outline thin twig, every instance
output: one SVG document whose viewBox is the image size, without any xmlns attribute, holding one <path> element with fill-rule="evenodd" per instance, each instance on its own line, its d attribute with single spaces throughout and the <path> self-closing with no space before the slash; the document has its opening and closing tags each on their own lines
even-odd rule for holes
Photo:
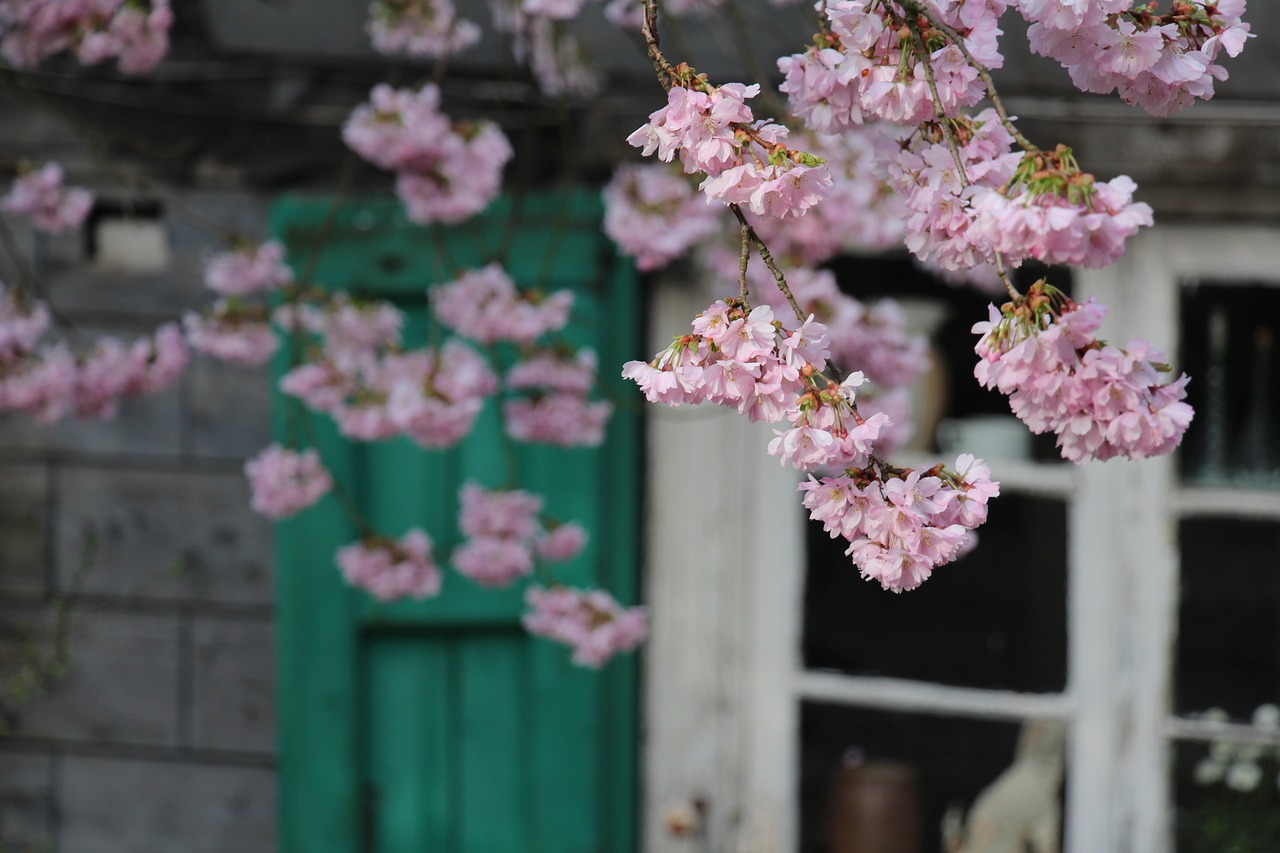
<svg viewBox="0 0 1280 853">
<path fill-rule="evenodd" d="M 929 51 L 916 17 L 908 17 L 905 22 L 912 34 L 915 52 L 924 69 L 926 79 L 934 105 L 935 115 L 948 148 L 956 165 L 961 188 L 965 190 L 970 184 L 953 127 L 942 106 Z M 1006 273 L 1001 252 L 993 251 L 997 274 L 1012 299 L 1016 300 L 1021 296 Z"/>
<path fill-rule="evenodd" d="M 751 240 L 748 226 L 743 222 L 740 226 L 741 238 L 741 243 L 739 265 L 739 278 L 740 296 L 745 303 L 748 298 L 748 286 L 747 273 L 750 255 Z"/>
<path fill-rule="evenodd" d="M 659 81 L 665 91 L 669 92 L 672 87 L 673 82 L 677 77 L 675 70 L 660 50 L 657 26 L 658 10 L 658 0 L 643 0 L 644 12 L 642 30 L 648 53 Z"/>
<path fill-rule="evenodd" d="M 958 143 L 955 137 L 954 130 L 943 109 L 929 52 L 916 18 L 908 18 L 906 24 L 912 34 L 915 52 L 924 69 L 926 79 L 932 99 L 936 118 L 955 163 L 962 189 L 968 187 L 969 183 Z"/>
<path fill-rule="evenodd" d="M 974 68 L 983 82 L 988 96 L 1002 124 L 1024 150 L 1035 153 L 1040 150 L 1015 127 L 1009 117 L 987 68 L 973 57 L 966 45 L 964 36 L 934 15 L 927 7 L 915 0 L 896 0 L 904 9 L 927 20 L 931 26 L 946 35 L 957 47 L 969 65 Z"/>
<path fill-rule="evenodd" d="M 784 274 L 776 262 L 767 246 L 747 220 L 739 205 L 731 203 L 728 206 L 738 220 L 744 233 L 755 247 L 763 262 L 772 274 L 779 289 L 791 307 L 798 321 L 802 323 L 806 321 L 808 315 L 804 313 L 791 291 L 786 281 Z"/>
</svg>

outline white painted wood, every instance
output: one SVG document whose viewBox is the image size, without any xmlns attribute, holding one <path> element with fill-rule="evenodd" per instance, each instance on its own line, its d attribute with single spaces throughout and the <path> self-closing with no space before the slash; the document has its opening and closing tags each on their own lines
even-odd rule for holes
<svg viewBox="0 0 1280 853">
<path fill-rule="evenodd" d="M 1181 517 L 1226 516 L 1270 520 L 1280 519 L 1280 492 L 1240 488 L 1204 488 L 1178 488 L 1173 497 L 1172 509 Z"/>
<path fill-rule="evenodd" d="M 951 715 L 1000 720 L 1049 719 L 1068 720 L 1075 710 L 1071 700 L 1066 694 L 1033 694 L 1010 691 L 967 688 L 901 679 L 857 676 L 811 670 L 803 673 L 796 679 L 796 689 L 800 699 L 830 704 Z"/>
<path fill-rule="evenodd" d="M 1226 741 L 1254 743 L 1267 745 L 1280 746 L 1280 729 L 1270 728 L 1263 728 L 1241 723 L 1226 723 L 1180 717 L 1171 717 L 1166 721 L 1165 732 L 1169 738 L 1184 740 L 1212 742 L 1221 740 Z"/>
<path fill-rule="evenodd" d="M 726 410 L 650 408 L 648 441 L 649 465 L 647 596 L 652 615 L 652 636 L 646 657 L 644 850 L 654 853 L 787 853 L 795 844 L 797 722 L 795 697 L 789 682 L 796 667 L 800 586 L 803 563 L 802 510 L 796 488 L 798 476 L 765 455 L 771 430 Z M 688 286 L 661 286 L 655 300 L 653 351 L 665 346 L 711 300 Z M 701 805 L 700 830 L 684 837 L 671 834 L 667 824 L 675 812 L 697 810 Z"/>
<path fill-rule="evenodd" d="M 741 573 L 736 570 L 743 557 L 740 526 L 733 521 L 744 486 L 741 466 L 731 463 L 744 451 L 733 413 L 649 407 L 646 597 L 651 610 L 652 628 L 645 661 L 645 757 L 644 850 L 659 853 L 717 850 L 735 822 L 736 781 L 741 777 L 737 744 L 740 656 L 736 649 L 737 612 L 742 594 Z M 666 345 L 706 303 L 692 288 L 667 283 L 657 288 L 650 353 Z M 666 825 L 674 810 L 691 810 L 703 808 L 699 830 L 687 836 L 673 836 Z"/>
<path fill-rule="evenodd" d="M 1175 476 L 1171 457 L 1150 460 L 1096 463 L 1083 467 L 1078 504 L 1074 507 L 1070 545 L 1079 557 L 1071 562 L 1072 693 L 1081 705 L 1074 736 L 1071 790 L 1069 833 L 1072 851 L 1112 850 L 1139 853 L 1164 853 L 1171 848 L 1169 751 L 1163 723 L 1170 709 L 1172 643 L 1176 627 L 1178 570 L 1175 517 L 1170 507 Z M 1177 352 L 1178 277 L 1165 255 L 1138 239 L 1120 263 L 1104 270 L 1077 274 L 1081 291 L 1095 295 L 1112 309 L 1102 332 L 1122 346 L 1133 336 L 1156 341 L 1172 355 Z M 1106 846 L 1098 846 L 1099 793 L 1090 785 L 1106 784 Z"/>
<path fill-rule="evenodd" d="M 743 853 L 789 853 L 797 848 L 799 835 L 797 822 L 799 754 L 798 702 L 792 682 L 800 667 L 800 627 L 806 558 L 804 532 L 807 517 L 797 489 L 799 474 L 762 455 L 772 434 L 771 425 L 758 424 L 748 432 L 756 442 L 756 458 L 746 457 L 752 475 L 748 484 L 745 542 L 749 545 L 742 569 L 747 575 L 749 591 L 744 615 L 746 667 L 743 701 L 744 721 L 741 744 L 746 772 L 742 832 L 734 849 Z"/>
<path fill-rule="evenodd" d="M 1077 712 L 1069 736 L 1065 833 L 1066 850 L 1070 853 L 1093 853 L 1119 850 L 1116 758 L 1121 737 L 1120 717 L 1123 706 L 1117 644 L 1125 615 L 1123 604 L 1116 598 L 1113 570 L 1116 518 L 1109 503 L 1114 490 L 1122 485 L 1122 470 L 1114 465 L 1101 467 L 1098 471 L 1082 472 L 1081 486 L 1068 512 L 1068 694 Z"/>
</svg>

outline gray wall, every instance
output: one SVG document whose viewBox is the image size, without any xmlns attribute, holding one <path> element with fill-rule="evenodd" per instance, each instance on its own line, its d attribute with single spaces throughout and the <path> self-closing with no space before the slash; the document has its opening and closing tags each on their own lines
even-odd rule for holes
<svg viewBox="0 0 1280 853">
<path fill-rule="evenodd" d="M 0 851 L 48 850 L 63 853 L 266 851 L 275 849 L 274 685 L 270 526 L 249 510 L 241 461 L 269 440 L 269 393 L 266 375 L 197 360 L 174 391 L 125 404 L 117 420 L 39 428 L 17 415 L 0 415 L 0 684 L 0 721 L 9 732 L 0 738 Z M 55 302 L 79 328 L 137 336 L 209 299 L 200 284 L 199 260 L 217 241 L 167 214 L 161 223 L 171 256 L 162 269 L 142 273 L 97 269 L 79 235 L 37 241 L 30 232 L 16 234 L 24 251 L 38 263 Z M 7 108 L 0 149 L 38 158 L 61 157 L 77 183 L 114 185 L 79 143 L 56 120 Z M 44 654 L 52 651 L 58 601 L 67 603 L 69 664 L 64 675 L 26 702 L 13 699 L 13 677 L 24 664 L 23 636 Z M 179 193 L 181 204 L 255 234 L 265 228 L 266 201 L 233 187 L 197 187 Z M 13 281 L 12 269 L 0 267 L 0 280 Z"/>
</svg>

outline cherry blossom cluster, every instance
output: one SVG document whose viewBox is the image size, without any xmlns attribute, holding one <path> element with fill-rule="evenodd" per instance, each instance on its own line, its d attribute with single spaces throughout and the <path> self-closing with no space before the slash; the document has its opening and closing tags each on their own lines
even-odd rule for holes
<svg viewBox="0 0 1280 853">
<path fill-rule="evenodd" d="M 346 582 L 353 586 L 364 589 L 381 601 L 391 601 L 404 598 L 423 599 L 438 596 L 442 582 L 441 573 L 432 556 L 432 541 L 421 528 L 412 528 L 398 539 L 372 535 L 342 548 L 336 553 L 336 561 Z"/>
<path fill-rule="evenodd" d="M 854 372 L 840 383 L 828 381 L 825 388 L 816 383 L 798 397 L 785 414 L 793 428 L 785 431 L 775 430 L 776 437 L 769 445 L 768 454 L 779 457 L 782 464 L 790 464 L 800 470 L 860 468 L 870 464 L 880 432 L 887 426 L 888 418 L 883 413 L 864 418 L 854 405 L 856 391 L 866 380 L 862 372 Z"/>
<path fill-rule="evenodd" d="M 332 489 L 333 480 L 314 447 L 300 452 L 273 443 L 246 462 L 244 469 L 251 487 L 251 505 L 254 510 L 273 519 L 287 518 L 314 504 Z"/>
<path fill-rule="evenodd" d="M 737 298 L 713 303 L 693 321 L 693 333 L 681 336 L 650 362 L 630 361 L 625 364 L 621 375 L 636 382 L 649 401 L 673 405 L 709 402 L 733 408 L 753 421 L 780 421 L 796 398 L 806 390 L 810 376 L 825 368 L 827 355 L 826 328 L 811 318 L 787 331 L 768 305 L 750 307 Z"/>
<path fill-rule="evenodd" d="M 986 109 L 970 119 L 956 120 L 951 128 L 957 147 L 953 153 L 942 129 L 928 123 L 891 148 L 887 165 L 890 183 L 901 197 L 908 212 L 904 225 L 906 247 L 920 259 L 933 262 L 943 269 L 965 269 L 995 261 L 994 251 L 973 232 L 972 196 L 982 187 L 999 193 L 1011 180 L 1022 158 L 1010 150 L 1015 140 L 999 120 L 994 110 Z"/>
<path fill-rule="evenodd" d="M 698 195 L 688 178 L 674 172 L 672 167 L 653 164 L 619 166 L 603 192 L 605 207 L 604 230 L 623 253 L 632 256 L 641 271 L 650 271 L 666 265 L 719 231 L 721 218 L 705 197 Z M 806 222 L 811 216 L 781 220 L 785 222 Z"/>
<path fill-rule="evenodd" d="M 520 358 L 511 366 L 501 384 L 485 357 L 456 337 L 439 347 L 405 351 L 399 346 L 403 314 L 386 302 L 356 304 L 338 295 L 320 306 L 303 304 L 277 311 L 277 319 L 284 328 L 309 332 L 322 338 L 323 346 L 309 361 L 292 369 L 282 380 L 281 388 L 314 409 L 332 415 L 345 436 L 376 441 L 402 433 L 427 448 L 451 447 L 468 434 L 486 399 L 503 387 L 510 393 L 503 407 L 505 431 L 517 441 L 577 446 L 599 446 L 613 406 L 607 402 L 587 399 L 596 374 L 596 356 L 590 349 L 573 352 L 534 344 L 540 337 L 565 327 L 573 305 L 572 291 L 564 290 L 545 295 L 534 291 L 520 291 L 499 264 L 492 264 L 430 289 L 430 300 L 437 320 L 481 345 L 509 342 L 525 345 Z"/>
<path fill-rule="evenodd" d="M 901 306 L 894 299 L 880 299 L 873 303 L 865 303 L 841 291 L 832 271 L 800 267 L 792 270 L 788 276 L 789 289 L 803 312 L 814 315 L 827 329 L 826 341 L 830 359 L 839 364 L 856 365 L 866 378 L 881 388 L 908 387 L 928 366 L 928 342 L 924 336 L 908 332 Z M 763 271 L 754 277 L 752 292 L 759 293 L 762 301 L 780 312 L 789 310 L 786 299 Z"/>
<path fill-rule="evenodd" d="M 972 327 L 980 339 L 975 350 L 981 358 L 974 371 L 980 383 L 1010 396 L 1011 409 L 1035 434 L 1054 432 L 1063 457 L 1076 463 L 1117 457 L 1140 458 L 1168 453 L 1178 445 L 1195 412 L 1184 401 L 1187 375 L 1168 382 L 1161 377 L 1171 371 L 1162 354 L 1145 341 L 1133 340 L 1124 350 L 1097 340 L 1095 336 L 1107 308 L 1091 300 L 1077 304 L 1040 281 L 1024 297 L 999 309 L 991 306 L 989 320 Z"/>
<path fill-rule="evenodd" d="M 562 329 L 568 321 L 573 302 L 572 292 L 565 289 L 547 295 L 537 291 L 521 291 L 499 263 L 494 262 L 479 269 L 466 272 L 453 282 L 433 287 L 430 293 L 431 307 L 440 321 L 465 337 L 482 344 L 491 344 L 499 341 L 530 343 L 545 334 Z"/>
<path fill-rule="evenodd" d="M 853 559 L 864 579 L 878 581 L 884 589 L 899 593 L 916 588 L 936 569 L 964 554 L 974 543 L 974 530 L 986 521 L 988 501 L 999 494 L 999 484 L 991 480 L 989 467 L 969 454 L 960 454 L 952 471 L 941 465 L 925 470 L 898 469 L 877 464 L 832 476 L 812 477 L 800 485 L 804 504 L 813 519 L 819 521 L 832 538 L 843 537 L 851 543 L 845 553 Z"/>
<path fill-rule="evenodd" d="M 759 84 L 729 83 L 714 87 L 683 65 L 678 74 L 680 84 L 670 88 L 667 105 L 651 114 L 647 123 L 628 136 L 628 142 L 648 156 L 656 153 L 659 159 L 669 163 L 678 156 L 686 172 L 706 174 L 699 188 L 711 198 L 748 207 L 757 215 L 781 218 L 801 215 L 825 196 L 833 183 L 825 164 L 813 155 L 789 149 L 784 141 L 789 133 L 788 128 L 770 121 L 757 121 L 746 101 L 759 93 Z"/>
<path fill-rule="evenodd" d="M 439 110 L 440 96 L 438 87 L 428 83 L 418 90 L 394 88 L 382 83 L 372 90 L 370 101 L 356 108 L 343 128 L 343 140 L 355 152 L 378 167 L 396 173 L 396 193 L 405 206 L 410 220 L 420 224 L 435 222 L 458 223 L 483 210 L 500 190 L 503 168 L 514 152 L 498 125 L 487 121 L 455 123 Z"/>
<path fill-rule="evenodd" d="M 64 174 L 61 164 L 50 162 L 38 169 L 19 174 L 7 194 L 0 198 L 0 209 L 9 214 L 29 216 L 35 229 L 52 234 L 77 229 L 81 226 L 93 207 L 94 197 L 87 189 L 64 186 Z"/>
<path fill-rule="evenodd" d="M 877 450 L 887 454 L 904 445 L 914 434 L 909 387 L 929 365 L 927 339 L 908 330 L 902 308 L 891 298 L 864 303 L 841 290 L 832 271 L 802 267 L 791 268 L 787 276 L 790 291 L 803 313 L 813 315 L 826 329 L 828 359 L 837 364 L 858 364 L 869 382 L 858 388 L 860 412 L 868 418 L 880 412 L 887 417 L 876 440 Z M 748 267 L 747 278 L 751 294 L 780 314 L 794 311 L 776 285 L 771 273 L 759 265 Z M 710 275 L 728 279 L 737 273 L 738 259 L 720 246 L 701 253 Z"/>
<path fill-rule="evenodd" d="M 168 32 L 174 22 L 169 0 L 0 0 L 0 57 L 15 68 L 33 68 L 46 58 L 70 50 L 81 64 L 91 65 L 115 59 L 121 72 L 138 75 L 151 70 L 169 50 Z"/>
<path fill-rule="evenodd" d="M 841 252 L 878 252 L 901 246 L 904 237 L 903 224 L 906 214 L 901 197 L 889 186 L 884 162 L 877 154 L 877 147 L 882 144 L 882 131 L 877 125 L 871 124 L 849 129 L 837 135 L 816 134 L 806 138 L 805 149 L 826 161 L 833 185 L 824 201 L 810 209 L 804 216 L 779 219 L 752 216 L 752 224 L 774 253 L 804 265 L 816 265 L 831 259 Z"/>
<path fill-rule="evenodd" d="M 176 324 L 162 325 L 153 336 L 128 343 L 109 335 L 98 339 L 89 351 L 77 356 L 64 342 L 40 343 L 52 324 L 49 306 L 0 286 L 0 411 L 22 411 L 42 423 L 53 423 L 69 415 L 85 418 L 108 419 L 116 415 L 121 398 L 157 393 L 175 384 L 189 360 L 189 353 Z"/>
<path fill-rule="evenodd" d="M 279 347 L 279 340 L 269 321 L 269 310 L 266 303 L 253 297 L 262 297 L 293 284 L 293 273 L 284 262 L 284 247 L 277 240 L 259 244 L 245 244 L 238 248 L 210 255 L 204 262 L 204 285 L 222 297 L 202 313 L 189 312 L 182 318 L 188 344 L 194 349 L 213 358 L 246 367 L 255 367 L 266 363 Z"/>
<path fill-rule="evenodd" d="M 1241 22 L 1246 0 L 1174 0 L 1170 13 L 1157 15 L 1155 3 L 1135 6 L 1130 0 L 1016 0 L 1015 4 L 1031 25 L 1027 33 L 1032 51 L 1055 59 L 1067 68 L 1076 87 L 1086 92 L 1105 94 L 1115 91 L 1128 103 L 1140 105 L 1152 115 L 1169 116 L 1199 99 L 1211 99 L 1214 94 L 1214 80 L 1226 80 L 1227 71 L 1215 63 L 1222 52 L 1235 58 L 1251 35 L 1249 24 Z"/>
<path fill-rule="evenodd" d="M 508 392 L 514 392 L 503 405 L 506 434 L 517 441 L 543 443 L 564 446 L 598 446 L 603 443 L 606 425 L 614 408 L 608 401 L 590 401 L 588 396 L 596 381 L 597 359 L 595 351 L 584 348 L 573 354 L 556 349 L 541 349 L 524 355 L 506 374 L 504 384 Z"/>
<path fill-rule="evenodd" d="M 1015 263 L 1030 256 L 1047 264 L 1065 264 L 1087 267 L 1101 267 L 1116 262 L 1123 254 L 1125 241 L 1143 227 L 1153 225 L 1153 211 L 1147 203 L 1132 201 L 1136 184 L 1125 175 L 1102 183 L 1080 170 L 1069 150 L 1061 146 L 1053 152 L 1027 152 L 1003 192 L 986 187 L 975 189 L 969 201 L 973 214 L 973 238 Z"/>
<path fill-rule="evenodd" d="M 543 506 L 542 497 L 520 490 L 487 490 L 475 483 L 466 483 L 460 493 L 459 526 L 467 538 L 452 553 L 453 566 L 461 573 L 480 585 L 490 587 L 507 587 L 518 578 L 532 574 L 536 557 L 551 561 L 566 561 L 578 555 L 586 543 L 586 531 L 578 524 L 544 525 L 539 516 Z"/>
<path fill-rule="evenodd" d="M 265 364 L 278 349 L 279 343 L 276 333 L 269 323 L 267 309 L 262 304 L 246 302 L 233 296 L 217 300 L 211 308 L 201 313 L 189 312 L 183 316 L 183 327 L 187 342 L 193 349 L 218 360 L 246 367 L 256 367 Z"/>
<path fill-rule="evenodd" d="M 473 22 L 459 18 L 451 0 L 375 0 L 370 6 L 368 28 L 374 48 L 381 53 L 388 55 L 404 54 L 412 57 L 438 58 L 455 54 L 477 43 L 481 35 L 480 27 Z"/>
<path fill-rule="evenodd" d="M 532 586 L 526 590 L 525 599 L 530 609 L 521 619 L 528 632 L 571 646 L 574 651 L 572 662 L 583 667 L 599 668 L 616 654 L 633 650 L 644 641 L 648 633 L 648 611 L 642 607 L 622 607 L 611 595 L 601 590 L 583 590 L 558 585 L 550 587 Z"/>
<path fill-rule="evenodd" d="M 275 322 L 284 329 L 293 332 L 307 332 L 323 339 L 323 357 L 345 366 L 366 364 L 377 359 L 382 349 L 400 349 L 404 314 L 391 303 L 381 300 L 357 300 L 344 293 L 318 293 L 311 290 L 304 299 L 282 305 L 274 313 Z"/>
<path fill-rule="evenodd" d="M 399 352 L 365 350 L 323 356 L 293 368 L 282 378 L 280 387 L 285 393 L 297 397 L 313 409 L 333 416 L 340 432 L 348 438 L 370 441 L 404 435 L 425 448 L 436 449 L 454 446 L 469 433 L 486 400 L 498 390 L 498 380 L 481 354 L 455 338 L 438 347 Z"/>
<path fill-rule="evenodd" d="M 916 13 L 891 0 L 833 0 L 824 5 L 830 29 L 814 37 L 814 45 L 805 53 L 781 58 L 777 64 L 786 78 L 781 90 L 788 94 L 793 112 L 817 132 L 832 133 L 872 118 L 910 125 L 933 119 L 940 112 L 951 117 L 962 107 L 975 105 L 986 93 L 974 62 L 993 70 L 1004 64 L 997 45 L 999 16 L 1009 4 L 1003 0 L 961 0 L 943 3 L 921 2 L 937 20 L 963 35 L 962 43 L 973 61 L 945 34 L 928 22 L 922 30 Z"/>
<path fill-rule="evenodd" d="M 293 271 L 284 263 L 285 253 L 284 246 L 278 241 L 272 240 L 261 244 L 249 244 L 235 250 L 217 253 L 206 259 L 204 265 L 204 283 L 211 290 L 225 296 L 244 296 L 268 293 L 294 283 Z"/>
</svg>

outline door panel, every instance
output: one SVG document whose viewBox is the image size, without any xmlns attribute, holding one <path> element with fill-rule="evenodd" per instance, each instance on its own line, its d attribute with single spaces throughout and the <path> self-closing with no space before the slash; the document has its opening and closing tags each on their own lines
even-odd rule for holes
<svg viewBox="0 0 1280 853">
<path fill-rule="evenodd" d="M 519 624 L 524 586 L 486 591 L 447 567 L 440 599 L 382 604 L 342 583 L 332 554 L 358 535 L 334 496 L 277 528 L 277 579 L 279 606 L 281 846 L 290 853 L 626 853 L 635 849 L 635 658 L 618 659 L 598 674 L 573 667 L 565 647 L 525 635 Z M 603 448 L 519 447 L 518 485 L 544 496 L 547 515 L 583 523 L 593 534 L 583 554 L 556 571 L 560 581 L 604 586 L 629 603 L 637 591 L 639 480 L 638 404 L 614 368 L 640 349 L 635 274 L 615 257 L 599 229 L 599 201 L 581 192 L 500 203 L 480 222 L 436 231 L 409 226 L 393 204 L 347 204 L 326 224 L 327 202 L 287 198 L 276 207 L 272 226 L 300 270 L 316 247 L 315 282 L 391 299 L 410 315 L 408 343 L 420 344 L 427 336 L 425 286 L 454 277 L 458 264 L 479 265 L 506 247 L 508 269 L 520 284 L 575 289 L 579 297 L 567 337 L 596 348 L 602 366 L 601 393 L 617 405 Z M 411 526 L 423 526 L 442 559 L 457 541 L 458 488 L 469 479 L 491 488 L 508 485 L 508 455 L 503 451 L 497 409 L 492 403 L 464 444 L 447 451 L 425 451 L 404 439 L 369 444 L 345 442 L 330 423 L 278 397 L 277 436 L 315 442 L 352 500 L 381 533 L 398 536 Z"/>
</svg>

